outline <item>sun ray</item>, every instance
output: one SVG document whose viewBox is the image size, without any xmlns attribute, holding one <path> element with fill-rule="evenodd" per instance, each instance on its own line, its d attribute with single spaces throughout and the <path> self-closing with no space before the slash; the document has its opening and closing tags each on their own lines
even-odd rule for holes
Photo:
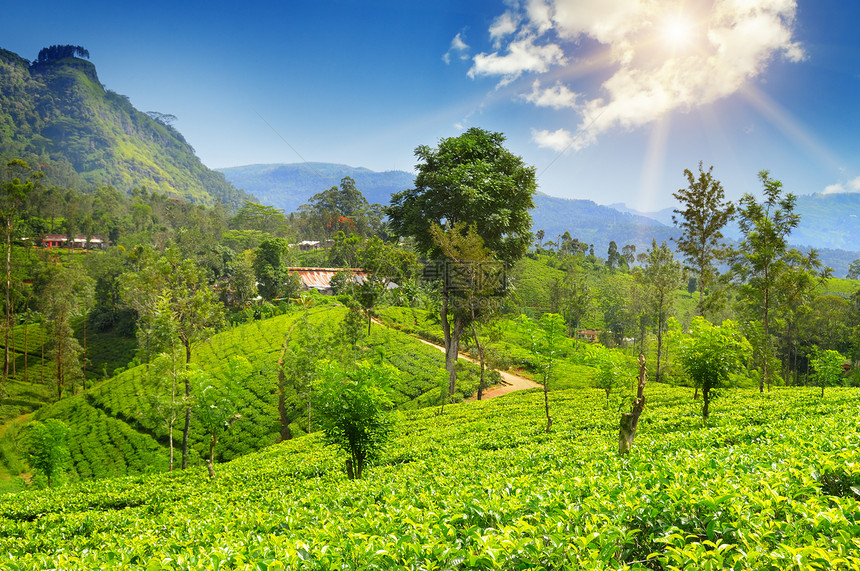
<svg viewBox="0 0 860 571">
<path fill-rule="evenodd" d="M 658 210 L 661 203 L 660 192 L 664 190 L 660 184 L 663 178 L 663 173 L 666 162 L 666 156 L 668 137 L 670 130 L 670 115 L 668 114 L 654 122 L 642 166 L 639 189 L 636 199 L 636 209 L 647 212 Z"/>
<path fill-rule="evenodd" d="M 754 106 L 760 114 L 800 148 L 805 149 L 821 163 L 836 172 L 841 172 L 841 160 L 818 140 L 795 118 L 785 109 L 763 92 L 752 85 L 746 85 L 739 91 L 745 100 Z"/>
</svg>

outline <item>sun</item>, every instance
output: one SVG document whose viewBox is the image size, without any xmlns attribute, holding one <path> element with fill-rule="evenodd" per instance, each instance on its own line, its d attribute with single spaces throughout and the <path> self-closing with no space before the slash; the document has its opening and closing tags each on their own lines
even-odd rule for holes
<svg viewBox="0 0 860 571">
<path fill-rule="evenodd" d="M 688 19 L 681 15 L 675 15 L 666 18 L 663 22 L 661 28 L 661 35 L 664 42 L 670 47 L 677 49 L 685 48 L 692 43 L 694 36 L 694 24 Z"/>
</svg>

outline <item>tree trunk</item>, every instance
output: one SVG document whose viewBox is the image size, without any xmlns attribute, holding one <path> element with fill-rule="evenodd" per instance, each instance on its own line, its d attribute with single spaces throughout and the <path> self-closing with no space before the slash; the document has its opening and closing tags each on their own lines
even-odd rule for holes
<svg viewBox="0 0 860 571">
<path fill-rule="evenodd" d="M 703 388 L 702 392 L 703 398 L 703 408 L 702 410 L 703 420 L 707 420 L 709 417 L 710 391 L 711 390 L 707 388 Z"/>
<path fill-rule="evenodd" d="M 619 430 L 619 455 L 624 455 L 628 454 L 633 444 L 638 426 L 638 422 L 645 405 L 644 389 L 646 381 L 646 363 L 644 355 L 640 354 L 638 361 L 640 366 L 637 389 L 637 396 L 634 400 L 631 412 L 622 414 Z"/>
<path fill-rule="evenodd" d="M 291 336 L 292 328 L 287 332 L 281 354 L 278 361 L 278 407 L 280 423 L 280 437 L 281 441 L 290 440 L 292 436 L 289 426 L 289 421 L 286 408 L 286 394 L 285 396 L 286 381 L 283 368 L 286 353 Z"/>
<path fill-rule="evenodd" d="M 190 430 L 191 416 L 190 398 L 191 394 L 191 390 L 190 379 L 188 373 L 189 366 L 191 359 L 191 346 L 189 340 L 183 340 L 186 353 L 185 373 L 184 377 L 185 393 L 186 400 L 185 405 L 185 422 L 183 430 L 181 468 L 186 470 L 188 463 L 188 443 Z"/>
<path fill-rule="evenodd" d="M 168 426 L 169 444 L 169 472 L 173 472 L 174 464 L 174 451 L 173 430 L 174 422 L 172 419 Z"/>
<path fill-rule="evenodd" d="M 211 435 L 209 447 L 209 455 L 207 459 L 207 465 L 208 473 L 210 478 L 215 478 L 214 467 L 214 455 L 215 447 L 217 439 L 215 432 L 212 432 Z"/>
<path fill-rule="evenodd" d="M 661 292 L 659 299 L 657 333 L 657 363 L 655 375 L 655 382 L 660 382 L 661 374 L 662 339 L 662 335 L 664 324 L 664 313 L 663 308 L 664 300 L 664 296 Z"/>
<path fill-rule="evenodd" d="M 552 424 L 552 417 L 549 412 L 548 389 L 548 380 L 546 377 L 544 380 L 544 395 L 545 413 L 547 421 L 547 425 L 545 430 L 546 434 L 551 432 Z"/>
<path fill-rule="evenodd" d="M 6 311 L 5 320 L 6 324 L 5 331 L 4 360 L 4 377 L 8 378 L 9 374 L 9 352 L 9 338 L 12 318 L 11 317 L 11 245 L 12 219 L 11 214 L 7 219 L 6 230 L 6 301 L 5 307 Z"/>
<path fill-rule="evenodd" d="M 473 305 L 471 309 L 472 313 L 472 332 L 475 342 L 476 347 L 478 351 L 480 368 L 480 378 L 477 393 L 477 401 L 482 399 L 485 381 L 485 368 L 484 353 L 482 345 L 480 343 L 477 331 L 474 307 Z"/>
</svg>

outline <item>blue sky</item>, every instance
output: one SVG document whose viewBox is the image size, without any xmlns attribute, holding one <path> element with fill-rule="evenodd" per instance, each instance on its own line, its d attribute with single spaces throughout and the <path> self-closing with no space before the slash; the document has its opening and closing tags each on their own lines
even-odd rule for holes
<svg viewBox="0 0 860 571">
<path fill-rule="evenodd" d="M 178 127 L 206 165 L 215 168 L 257 163 L 333 162 L 379 170 L 414 169 L 413 149 L 476 126 L 505 133 L 509 148 L 537 168 L 540 191 L 556 196 L 590 199 L 602 204 L 622 202 L 644 211 L 674 206 L 672 192 L 684 185 L 683 169 L 712 165 L 729 198 L 760 191 L 756 173 L 765 168 L 795 194 L 860 191 L 860 8 L 860 3 L 831 0 L 562 0 L 400 1 L 314 0 L 275 2 L 80 2 L 15 3 L 5 8 L 0 27 L 0 46 L 33 60 L 42 46 L 67 43 L 86 46 L 105 86 L 128 97 L 139 110 L 176 114 Z"/>
</svg>

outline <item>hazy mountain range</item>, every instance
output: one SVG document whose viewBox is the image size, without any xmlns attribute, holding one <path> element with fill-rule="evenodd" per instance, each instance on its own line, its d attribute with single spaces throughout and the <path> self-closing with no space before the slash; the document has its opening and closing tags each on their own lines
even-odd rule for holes
<svg viewBox="0 0 860 571">
<path fill-rule="evenodd" d="M 262 202 L 290 212 L 308 201 L 313 194 L 337 185 L 343 176 L 351 176 L 370 202 L 388 203 L 391 193 L 408 188 L 414 183 L 414 174 L 402 171 L 373 172 L 367 169 L 327 163 L 256 164 L 221 170 L 229 181 L 258 197 Z M 638 251 L 644 251 L 650 244 L 652 238 L 669 241 L 676 231 L 672 222 L 672 208 L 650 213 L 638 212 L 621 204 L 602 206 L 590 200 L 557 198 L 540 193 L 535 198 L 535 209 L 532 214 L 534 230 L 544 229 L 546 240 L 555 240 L 566 231 L 579 240 L 594 245 L 596 253 L 604 255 L 612 239 L 619 245 L 635 243 Z M 860 257 L 860 225 L 857 221 L 860 214 L 860 194 L 815 195 L 798 196 L 797 210 L 801 215 L 801 224 L 791 235 L 791 242 L 797 246 L 817 248 L 827 264 L 834 268 L 836 277 L 844 276 L 851 261 Z M 727 239 L 736 240 L 741 236 L 735 224 L 726 230 Z"/>
</svg>

